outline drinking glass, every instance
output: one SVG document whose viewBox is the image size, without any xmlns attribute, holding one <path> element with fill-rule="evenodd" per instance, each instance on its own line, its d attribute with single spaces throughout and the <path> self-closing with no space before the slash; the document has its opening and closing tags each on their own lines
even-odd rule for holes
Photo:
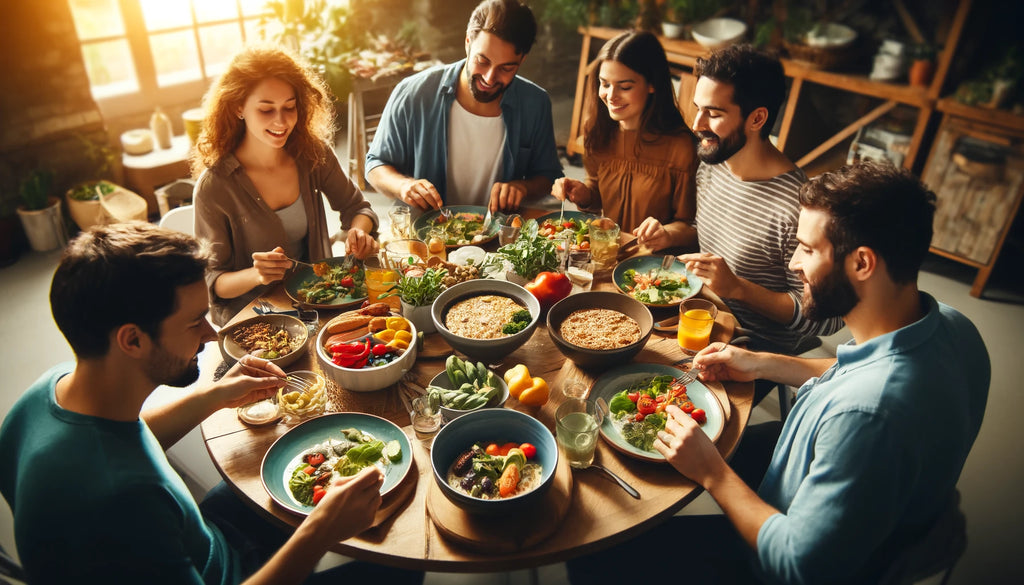
<svg viewBox="0 0 1024 585">
<path fill-rule="evenodd" d="M 680 303 L 679 312 L 679 321 L 677 337 L 679 346 L 685 353 L 692 355 L 707 347 L 718 309 L 712 302 L 704 299 L 690 298 Z"/>
<path fill-rule="evenodd" d="M 384 253 L 387 264 L 392 269 L 403 273 L 410 265 L 426 261 L 429 257 L 427 244 L 419 240 L 413 239 L 398 239 L 386 243 L 384 247 Z"/>
<path fill-rule="evenodd" d="M 521 228 L 508 225 L 501 225 L 498 234 L 499 245 L 503 246 L 512 243 L 518 236 Z"/>
<path fill-rule="evenodd" d="M 614 221 L 605 217 L 592 220 L 589 232 L 591 247 L 591 256 L 597 270 L 610 270 L 616 265 L 619 248 L 619 240 L 620 228 Z"/>
<path fill-rule="evenodd" d="M 391 232 L 394 238 L 400 240 L 410 238 L 411 218 L 411 212 L 410 208 L 404 205 L 397 205 L 391 209 L 388 213 L 391 223 Z"/>
<path fill-rule="evenodd" d="M 447 260 L 446 243 L 447 237 L 443 229 L 439 227 L 432 227 L 428 232 L 426 242 L 428 249 L 428 259 L 436 257 L 443 261 Z"/>
<path fill-rule="evenodd" d="M 394 294 L 380 299 L 380 295 L 386 292 L 397 283 L 399 276 L 398 272 L 388 267 L 382 258 L 378 254 L 364 258 L 365 278 L 365 284 L 367 288 L 368 302 L 373 303 L 378 301 L 386 303 L 396 310 L 400 310 L 400 297 Z"/>
<path fill-rule="evenodd" d="M 569 398 L 559 405 L 555 412 L 557 441 L 567 458 L 571 467 L 581 469 L 589 467 L 593 462 L 600 425 L 602 424 L 604 413 L 595 401 L 575 398 Z"/>
<path fill-rule="evenodd" d="M 584 399 L 589 389 L 587 384 L 583 379 L 572 377 L 567 379 L 563 382 L 562 389 L 563 394 L 566 398 L 573 399 Z"/>
<path fill-rule="evenodd" d="M 566 274 L 573 285 L 572 293 L 583 292 L 591 290 L 593 282 L 593 274 L 595 271 L 595 265 L 588 250 L 576 250 L 569 253 Z"/>
<path fill-rule="evenodd" d="M 319 318 L 318 311 L 311 309 L 304 309 L 296 306 L 297 313 L 297 317 L 307 326 L 308 336 L 307 342 L 315 339 L 319 324 Z"/>
<path fill-rule="evenodd" d="M 442 423 L 442 414 L 439 407 L 436 403 L 432 403 L 429 396 L 420 396 L 412 399 L 412 409 L 410 413 L 412 424 L 416 437 L 429 449 L 431 441 L 441 427 Z"/>
</svg>

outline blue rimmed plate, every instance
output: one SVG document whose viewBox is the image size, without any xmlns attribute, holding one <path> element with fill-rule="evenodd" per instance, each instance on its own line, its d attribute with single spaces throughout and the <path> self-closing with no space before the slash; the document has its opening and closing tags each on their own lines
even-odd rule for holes
<svg viewBox="0 0 1024 585">
<path fill-rule="evenodd" d="M 668 365 L 649 363 L 633 363 L 607 371 L 598 378 L 591 389 L 588 398 L 595 400 L 600 397 L 609 403 L 614 395 L 645 378 L 663 375 L 678 376 L 683 372 L 679 369 Z M 708 418 L 701 428 L 713 442 L 717 441 L 724 428 L 725 422 L 724 413 L 716 395 L 701 382 L 697 381 L 686 386 L 688 396 L 695 406 L 704 410 Z M 638 459 L 655 462 L 665 462 L 665 458 L 656 450 L 646 451 L 629 444 L 622 436 L 609 414 L 604 420 L 600 429 L 601 435 L 608 444 L 620 452 Z"/>
<path fill-rule="evenodd" d="M 344 439 L 341 429 L 355 428 L 385 443 L 396 439 L 402 447 L 402 458 L 399 462 L 386 465 L 378 463 L 385 475 L 385 479 L 381 489 L 382 496 L 386 495 L 398 486 L 409 472 L 414 455 L 409 440 L 400 428 L 386 419 L 367 414 L 350 412 L 326 414 L 299 424 L 277 439 L 265 455 L 261 467 L 261 479 L 264 487 L 275 502 L 294 513 L 306 515 L 314 509 L 296 500 L 290 490 L 288 484 L 293 470 L 300 464 L 302 452 L 330 438 L 339 440 Z"/>
<path fill-rule="evenodd" d="M 450 205 L 443 208 L 451 211 L 453 215 L 453 220 L 469 220 L 471 215 L 472 223 L 480 222 L 481 226 L 488 209 L 484 206 L 458 205 Z M 413 221 L 413 232 L 419 240 L 426 241 L 428 233 L 431 227 L 437 224 L 437 220 L 440 214 L 440 210 L 428 210 Z M 462 246 L 486 244 L 497 237 L 502 222 L 496 215 L 488 233 L 483 234 L 483 239 L 473 242 L 471 236 L 465 244 L 448 244 L 446 248 L 457 248 Z"/>
<path fill-rule="evenodd" d="M 645 274 L 652 270 L 660 270 L 664 255 L 644 255 L 628 258 L 618 263 L 613 270 L 612 279 L 617 289 L 621 292 L 635 298 L 627 289 L 624 275 L 627 270 L 632 269 L 638 273 Z M 681 301 L 697 295 L 703 286 L 703 281 L 698 277 L 686 269 L 685 264 L 676 258 L 668 270 L 681 279 L 686 278 L 688 286 L 687 290 L 681 294 L 679 299 L 669 303 L 652 303 L 637 299 L 649 307 L 671 307 L 679 305 Z"/>
</svg>

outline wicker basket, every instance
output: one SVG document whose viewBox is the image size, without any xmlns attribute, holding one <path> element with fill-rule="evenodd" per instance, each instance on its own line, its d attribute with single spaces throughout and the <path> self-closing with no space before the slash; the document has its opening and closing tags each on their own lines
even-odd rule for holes
<svg viewBox="0 0 1024 585">
<path fill-rule="evenodd" d="M 812 68 L 822 70 L 839 70 L 855 62 L 860 50 L 860 44 L 856 42 L 840 47 L 812 47 L 805 44 L 786 41 L 782 42 L 791 59 L 801 62 Z"/>
</svg>

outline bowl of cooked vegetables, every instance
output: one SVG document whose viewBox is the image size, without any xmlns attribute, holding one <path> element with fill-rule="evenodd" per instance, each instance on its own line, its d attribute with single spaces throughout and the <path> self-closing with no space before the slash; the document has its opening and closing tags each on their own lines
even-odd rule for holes
<svg viewBox="0 0 1024 585">
<path fill-rule="evenodd" d="M 417 350 L 416 343 L 417 329 L 411 321 L 399 315 L 365 315 L 363 319 L 353 320 L 355 311 L 339 315 L 325 324 L 317 336 L 316 345 L 317 356 L 324 374 L 345 390 L 356 392 L 370 392 L 384 389 L 398 382 L 406 372 L 410 370 L 415 362 Z"/>
<path fill-rule="evenodd" d="M 247 354 L 263 358 L 283 368 L 293 364 L 306 350 L 308 335 L 307 326 L 297 318 L 290 315 L 278 314 L 268 314 L 252 317 L 224 327 L 218 333 L 218 344 L 225 361 L 237 361 Z"/>
<path fill-rule="evenodd" d="M 553 305 L 547 315 L 547 330 L 557 348 L 578 366 L 586 368 L 605 368 L 632 360 L 644 347 L 653 330 L 653 316 L 647 307 L 635 299 L 610 291 L 589 291 L 571 295 Z"/>
<path fill-rule="evenodd" d="M 360 304 L 368 297 L 365 282 L 365 271 L 361 262 L 350 256 L 326 258 L 311 265 L 299 264 L 283 279 L 286 292 L 293 301 L 307 308 L 343 309 Z"/>
<path fill-rule="evenodd" d="M 453 504 L 470 513 L 484 515 L 508 515 L 535 505 L 551 487 L 559 457 L 558 447 L 552 432 L 538 420 L 522 412 L 501 408 L 489 408 L 468 413 L 446 424 L 435 437 L 430 452 L 433 475 L 441 491 Z"/>
<path fill-rule="evenodd" d="M 537 298 L 523 287 L 507 281 L 490 279 L 476 279 L 453 285 L 440 294 L 432 304 L 431 315 L 438 332 L 449 345 L 472 360 L 490 364 L 500 362 L 528 341 L 535 331 L 541 315 L 541 309 Z"/>
<path fill-rule="evenodd" d="M 482 362 L 474 362 L 452 355 L 447 358 L 445 371 L 438 374 L 431 380 L 426 389 L 428 395 L 439 404 L 443 419 L 446 423 L 475 410 L 483 408 L 502 408 L 510 395 L 507 383 L 495 372 L 486 367 Z"/>
</svg>

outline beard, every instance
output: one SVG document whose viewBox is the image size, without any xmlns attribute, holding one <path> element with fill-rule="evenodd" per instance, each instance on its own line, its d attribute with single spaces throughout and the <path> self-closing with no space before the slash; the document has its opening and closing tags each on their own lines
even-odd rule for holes
<svg viewBox="0 0 1024 585">
<path fill-rule="evenodd" d="M 174 387 L 187 387 L 199 378 L 199 368 L 197 363 L 193 363 L 192 359 L 184 359 L 169 352 L 161 346 L 157 346 L 155 355 L 148 365 L 147 373 L 153 383 L 160 385 L 166 385 Z"/>
<path fill-rule="evenodd" d="M 699 159 L 703 162 L 709 164 L 719 164 L 726 161 L 745 146 L 747 139 L 740 127 L 736 131 L 724 137 L 720 137 L 716 134 L 710 131 L 702 131 L 697 133 L 698 138 L 715 140 L 716 142 L 706 147 L 702 145 L 702 142 L 698 142 L 697 154 Z"/>
<path fill-rule="evenodd" d="M 814 283 L 809 283 L 809 292 L 804 294 L 802 311 L 805 317 L 811 320 L 818 321 L 838 316 L 843 318 L 859 303 L 859 298 L 850 281 L 843 271 L 843 266 L 841 262 L 837 262 L 829 273 L 821 281 Z"/>
<path fill-rule="evenodd" d="M 471 94 L 476 101 L 482 103 L 490 103 L 500 98 L 506 90 L 508 86 L 499 83 L 491 92 L 485 92 L 479 89 L 477 84 L 482 81 L 482 76 L 478 74 L 476 75 L 471 75 L 467 66 L 465 73 L 468 81 Z"/>
</svg>

